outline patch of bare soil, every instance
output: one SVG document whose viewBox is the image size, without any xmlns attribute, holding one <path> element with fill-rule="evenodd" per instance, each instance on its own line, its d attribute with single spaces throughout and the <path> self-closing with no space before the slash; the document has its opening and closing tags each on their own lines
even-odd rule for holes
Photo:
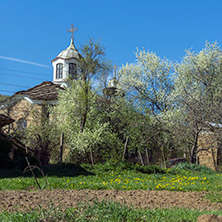
<svg viewBox="0 0 222 222">
<path fill-rule="evenodd" d="M 204 198 L 207 193 L 205 192 L 184 192 L 162 191 L 154 191 L 134 190 L 130 191 L 108 190 L 52 190 L 30 191 L 14 191 L 0 191 L 0 210 L 7 210 L 11 212 L 16 210 L 26 211 L 32 209 L 37 209 L 41 208 L 46 209 L 51 205 L 55 206 L 59 206 L 63 209 L 72 207 L 76 207 L 78 202 L 87 202 L 92 203 L 97 200 L 100 201 L 105 200 L 117 202 L 124 203 L 130 206 L 133 205 L 140 208 L 146 208 L 150 209 L 159 208 L 164 208 L 183 207 L 192 209 L 207 210 L 215 210 L 222 209 L 222 203 L 212 203 L 208 200 Z"/>
</svg>

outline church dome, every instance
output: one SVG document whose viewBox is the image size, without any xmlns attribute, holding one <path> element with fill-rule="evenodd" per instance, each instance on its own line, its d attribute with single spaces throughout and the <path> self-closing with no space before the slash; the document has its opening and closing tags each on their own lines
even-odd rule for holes
<svg viewBox="0 0 222 222">
<path fill-rule="evenodd" d="M 60 58 L 63 59 L 75 59 L 80 60 L 78 59 L 82 58 L 82 56 L 75 47 L 74 45 L 73 38 L 71 38 L 71 42 L 68 48 L 67 48 L 61 52 L 59 54 L 56 59 Z"/>
</svg>

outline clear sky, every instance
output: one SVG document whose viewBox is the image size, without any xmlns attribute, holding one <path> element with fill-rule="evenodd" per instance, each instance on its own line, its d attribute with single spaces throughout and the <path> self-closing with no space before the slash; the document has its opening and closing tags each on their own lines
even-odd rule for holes
<svg viewBox="0 0 222 222">
<path fill-rule="evenodd" d="M 106 47 L 107 57 L 120 67 L 124 64 L 135 62 L 135 54 L 136 48 L 152 51 L 162 58 L 164 57 L 174 61 L 180 61 L 185 54 L 185 50 L 192 48 L 196 51 L 201 50 L 204 46 L 206 40 L 211 42 L 217 41 L 221 46 L 222 42 L 222 0 L 216 0 L 116 0 L 109 1 L 101 0 L 32 0 L 0 0 L 0 72 L 0 93 L 10 95 L 19 90 L 25 90 L 38 84 L 46 80 L 52 80 L 52 71 L 51 60 L 55 58 L 61 51 L 69 46 L 71 37 L 67 30 L 72 24 L 79 29 L 75 34 L 75 44 L 78 50 L 80 44 L 86 43 L 89 37 L 92 37 L 101 40 L 102 45 Z"/>
</svg>

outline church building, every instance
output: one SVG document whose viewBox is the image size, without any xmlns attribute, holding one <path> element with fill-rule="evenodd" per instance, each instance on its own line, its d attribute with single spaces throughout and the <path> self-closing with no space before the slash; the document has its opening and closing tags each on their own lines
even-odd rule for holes
<svg viewBox="0 0 222 222">
<path fill-rule="evenodd" d="M 76 48 L 74 44 L 74 31 L 77 31 L 77 28 L 74 28 L 72 24 L 70 29 L 67 31 L 72 33 L 70 45 L 65 49 L 59 53 L 57 57 L 51 61 L 53 69 L 53 74 L 52 81 L 45 81 L 27 90 L 18 91 L 14 95 L 7 99 L 0 102 L 0 114 L 4 114 L 9 117 L 16 121 L 8 126 L 8 132 L 11 132 L 15 130 L 22 129 L 26 128 L 33 120 L 31 113 L 33 109 L 37 109 L 43 116 L 47 115 L 47 111 L 46 107 L 49 105 L 56 105 L 58 102 L 58 91 L 63 90 L 67 86 L 66 83 L 67 78 L 78 79 L 81 75 L 83 70 L 80 65 L 81 60 L 83 57 Z M 114 78 L 108 82 L 108 87 L 102 91 L 108 96 L 112 96 L 115 92 L 117 87 L 116 71 L 117 65 L 114 69 Z"/>
<path fill-rule="evenodd" d="M 69 46 L 64 50 L 60 52 L 56 58 L 51 61 L 53 68 L 53 81 L 45 81 L 40 84 L 33 87 L 27 90 L 18 91 L 14 95 L 7 99 L 0 102 L 0 113 L 6 115 L 15 120 L 13 124 L 10 125 L 11 129 L 9 130 L 15 130 L 21 128 L 26 128 L 32 121 L 31 111 L 34 109 L 38 109 L 42 115 L 46 115 L 46 105 L 55 105 L 58 101 L 58 91 L 63 90 L 66 85 L 65 82 L 68 77 L 73 79 L 77 79 L 80 75 L 82 71 L 80 65 L 80 60 L 82 56 L 75 47 L 74 43 L 74 39 L 73 32 L 77 30 L 73 28 L 73 24 L 72 27 L 69 31 L 72 32 L 71 42 Z"/>
</svg>

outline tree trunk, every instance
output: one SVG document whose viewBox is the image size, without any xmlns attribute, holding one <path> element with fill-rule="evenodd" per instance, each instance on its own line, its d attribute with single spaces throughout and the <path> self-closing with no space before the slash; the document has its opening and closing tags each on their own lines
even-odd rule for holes
<svg viewBox="0 0 222 222">
<path fill-rule="evenodd" d="M 124 148 L 123 157 L 122 155 L 122 160 L 126 159 L 125 158 L 125 155 L 127 150 L 128 138 L 127 136 Z"/>
<path fill-rule="evenodd" d="M 60 159 L 59 160 L 60 164 L 60 168 L 62 168 L 63 156 L 63 145 L 64 137 L 64 133 L 61 134 L 60 143 Z"/>
<path fill-rule="evenodd" d="M 144 164 L 142 156 L 140 151 L 138 149 L 138 153 L 141 161 L 142 166 L 144 166 Z"/>
<path fill-rule="evenodd" d="M 91 164 L 94 165 L 93 153 L 91 148 L 90 147 L 90 152 Z"/>
<path fill-rule="evenodd" d="M 149 160 L 149 155 L 147 147 L 145 150 L 146 152 L 147 165 L 149 166 L 150 165 Z"/>
<path fill-rule="evenodd" d="M 163 160 L 164 168 L 166 168 L 166 158 L 165 154 L 164 149 L 165 148 L 161 147 L 162 156 Z"/>
<path fill-rule="evenodd" d="M 197 131 L 195 135 L 195 138 L 192 149 L 191 148 L 190 159 L 191 164 L 192 163 L 196 163 L 196 159 L 197 145 L 198 141 L 199 131 Z"/>
<path fill-rule="evenodd" d="M 81 127 L 81 131 L 82 133 L 85 126 L 87 118 L 88 110 L 88 92 L 89 94 L 88 90 L 88 86 L 86 82 L 85 84 L 84 88 L 85 87 L 84 91 L 85 95 L 83 96 L 85 96 L 84 101 L 85 99 L 85 105 L 84 103 L 85 107 L 83 109 L 83 114 L 81 118 L 81 125 L 80 129 Z"/>
</svg>

